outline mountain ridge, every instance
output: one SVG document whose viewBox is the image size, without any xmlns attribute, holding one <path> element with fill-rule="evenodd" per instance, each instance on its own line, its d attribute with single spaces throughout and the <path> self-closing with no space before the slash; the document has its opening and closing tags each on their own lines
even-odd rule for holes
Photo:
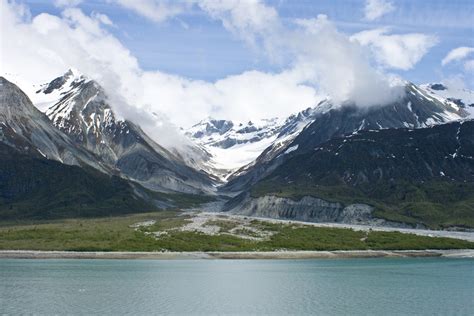
<svg viewBox="0 0 474 316">
<path fill-rule="evenodd" d="M 289 218 L 313 221 L 336 221 L 382 225 L 415 225 L 434 228 L 460 227 L 462 223 L 447 215 L 432 192 L 438 192 L 470 227 L 472 184 L 472 139 L 472 106 L 463 93 L 463 98 L 442 96 L 438 91 L 450 90 L 445 86 L 434 84 L 419 86 L 407 83 L 403 98 L 391 104 L 361 108 L 349 102 L 337 104 L 326 98 L 314 106 L 289 117 L 239 122 L 209 118 L 182 132 L 196 143 L 188 148 L 197 152 L 188 153 L 162 147 L 133 122 L 116 117 L 106 93 L 98 83 L 74 71 L 69 71 L 36 90 L 37 107 L 41 107 L 46 114 L 41 113 L 18 87 L 2 78 L 0 143 L 4 146 L 2 159 L 21 177 L 18 188 L 28 188 L 33 178 L 44 168 L 63 174 L 68 167 L 46 163 L 50 158 L 60 164 L 73 165 L 84 171 L 75 171 L 79 180 L 86 174 L 112 190 L 117 188 L 118 196 L 144 207 L 171 207 L 175 204 L 171 195 L 180 192 L 203 195 L 211 195 L 224 200 L 231 198 L 222 209 L 247 215 Z M 236 156 L 243 153 L 247 156 L 231 169 L 217 163 L 223 153 Z M 21 173 L 6 156 L 11 150 L 22 161 L 28 173 Z M 89 199 L 87 203 L 110 206 L 118 201 L 112 193 L 111 200 Z M 3 208 L 6 202 L 21 206 L 21 200 L 14 201 L 7 195 L 3 195 Z M 431 211 L 432 218 L 422 212 L 423 207 Z M 80 194 L 65 183 L 69 193 Z M 398 200 L 399 196 L 411 196 L 406 202 Z M 450 194 L 457 197 L 461 204 L 449 199 Z M 27 166 L 39 166 L 38 173 Z M 457 144 L 459 149 L 452 154 L 452 147 Z M 12 106 L 19 106 L 19 111 L 12 111 Z M 94 194 L 85 189 L 86 197 Z M 387 198 L 380 198 L 381 191 Z M 393 205 L 401 205 L 399 211 Z"/>
<path fill-rule="evenodd" d="M 59 99 L 50 98 L 50 103 L 45 112 L 56 127 L 71 137 L 78 144 L 93 152 L 107 164 L 117 169 L 125 176 L 140 183 L 149 189 L 166 192 L 171 191 L 190 193 L 212 193 L 214 184 L 212 179 L 205 174 L 190 167 L 179 157 L 161 146 L 154 141 L 137 125 L 126 119 L 117 119 L 115 114 L 109 103 L 106 93 L 99 84 L 83 75 L 76 74 L 70 70 L 62 76 L 55 79 L 38 90 L 36 94 L 55 94 Z"/>
<path fill-rule="evenodd" d="M 317 111 L 312 122 L 308 125 L 290 141 L 283 144 L 276 143 L 263 151 L 253 164 L 230 177 L 224 188 L 230 191 L 239 191 L 249 186 L 270 173 L 287 158 L 315 148 L 321 143 L 335 137 L 365 129 L 372 129 L 377 130 L 387 128 L 418 128 L 467 118 L 470 114 L 451 101 L 442 102 L 431 97 L 412 84 L 407 84 L 405 98 L 394 103 L 366 108 L 361 108 L 349 103 L 345 103 L 339 106 L 335 106 L 329 102 L 321 104 L 323 108 Z M 288 152 L 290 148 L 294 149 Z"/>
</svg>

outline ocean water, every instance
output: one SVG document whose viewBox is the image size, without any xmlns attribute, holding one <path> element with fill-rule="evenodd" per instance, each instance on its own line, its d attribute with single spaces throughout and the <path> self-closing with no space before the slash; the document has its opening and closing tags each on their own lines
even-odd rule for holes
<svg viewBox="0 0 474 316">
<path fill-rule="evenodd" d="M 257 314 L 282 315 L 474 315 L 474 260 L 466 259 L 349 259 L 327 260 L 84 260 L 69 259 L 33 260 L 0 259 L 0 314 L 80 314 L 123 315 L 175 314 L 196 315 L 229 314 L 240 315 Z"/>
</svg>

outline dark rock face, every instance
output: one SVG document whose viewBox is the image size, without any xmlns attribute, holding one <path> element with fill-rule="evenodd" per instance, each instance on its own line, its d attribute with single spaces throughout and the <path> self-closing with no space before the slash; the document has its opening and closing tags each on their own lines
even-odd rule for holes
<svg viewBox="0 0 474 316">
<path fill-rule="evenodd" d="M 375 185 L 380 182 L 388 183 L 393 180 L 405 180 L 411 182 L 419 182 L 431 180 L 435 178 L 456 181 L 463 181 L 474 182 L 474 120 L 461 122 L 454 122 L 429 128 L 415 129 L 389 129 L 377 131 L 361 131 L 350 135 L 334 138 L 309 151 L 291 157 L 270 174 L 269 178 L 282 180 L 286 182 L 301 181 L 323 184 L 336 183 L 342 183 L 353 186 L 368 185 Z"/>
<path fill-rule="evenodd" d="M 450 98 L 448 98 L 446 99 L 452 102 L 461 107 L 464 107 L 465 106 L 464 102 L 460 99 Z"/>
<path fill-rule="evenodd" d="M 441 90 L 446 90 L 446 88 L 443 84 L 437 83 L 433 84 L 430 85 L 431 89 L 440 91 Z"/>
<path fill-rule="evenodd" d="M 144 200 L 142 196 L 136 193 L 140 188 L 132 186 L 129 182 L 116 176 L 110 176 L 91 168 L 83 168 L 63 164 L 59 162 L 26 154 L 0 142 L 0 220 L 23 219 L 41 219 L 90 216 L 105 216 L 122 214 L 142 210 L 152 210 L 157 208 L 152 202 Z"/>
<path fill-rule="evenodd" d="M 46 88 L 42 91 L 46 94 L 49 94 L 53 92 L 53 91 L 62 87 L 73 74 L 71 70 L 69 70 L 66 74 L 57 78 L 56 78 L 48 84 Z"/>
</svg>

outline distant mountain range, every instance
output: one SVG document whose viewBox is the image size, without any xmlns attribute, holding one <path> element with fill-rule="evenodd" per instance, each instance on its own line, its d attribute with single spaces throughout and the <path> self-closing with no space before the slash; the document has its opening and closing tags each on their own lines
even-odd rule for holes
<svg viewBox="0 0 474 316">
<path fill-rule="evenodd" d="M 303 128 L 313 120 L 315 115 L 319 111 L 315 108 L 309 108 L 296 114 L 284 119 L 275 118 L 258 120 L 245 122 L 239 122 L 227 120 L 218 120 L 209 118 L 198 123 L 186 131 L 186 135 L 195 142 L 205 148 L 211 155 L 211 163 L 220 168 L 227 170 L 227 177 L 242 167 L 252 163 L 264 150 L 270 146 L 276 146 L 276 144 L 283 144 L 294 138 Z"/>
<path fill-rule="evenodd" d="M 454 89 L 442 84 L 415 85 L 407 82 L 404 97 L 390 104 L 366 107 L 348 102 L 339 105 L 326 98 L 314 106 L 289 117 L 240 122 L 207 118 L 184 132 L 191 141 L 186 151 L 163 147 L 145 133 L 136 122 L 118 118 L 105 90 L 96 82 L 72 69 L 63 75 L 37 88 L 34 94 L 35 106 L 21 89 L 4 78 L 0 78 L 0 158 L 3 166 L 0 171 L 0 218 L 32 217 L 38 218 L 102 215 L 190 205 L 213 200 L 227 200 L 222 210 L 240 214 L 319 221 L 333 221 L 382 225 L 408 225 L 430 227 L 474 227 L 474 122 L 474 93 L 464 89 Z"/>
</svg>

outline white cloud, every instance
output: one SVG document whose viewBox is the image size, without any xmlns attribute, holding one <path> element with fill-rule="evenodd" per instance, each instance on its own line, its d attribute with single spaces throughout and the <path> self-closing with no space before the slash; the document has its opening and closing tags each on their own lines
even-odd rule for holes
<svg viewBox="0 0 474 316">
<path fill-rule="evenodd" d="M 274 74 L 252 71 L 224 78 L 215 82 L 191 80 L 157 71 L 145 71 L 141 69 L 135 57 L 110 33 L 103 26 L 104 20 L 95 14 L 91 16 L 85 15 L 80 9 L 72 8 L 65 9 L 60 17 L 43 13 L 30 20 L 18 15 L 18 11 L 3 0 L 5 9 L 1 13 L 0 25 L 2 32 L 1 47 L 2 59 L 0 74 L 15 74 L 36 84 L 48 82 L 72 66 L 96 80 L 103 86 L 110 96 L 113 108 L 120 115 L 138 123 L 158 142 L 166 146 L 177 146 L 183 142 L 173 124 L 186 127 L 190 126 L 208 115 L 230 119 L 244 120 L 267 117 L 288 115 L 319 102 L 315 89 L 305 84 L 302 73 L 289 70 Z"/>
<path fill-rule="evenodd" d="M 329 94 L 337 102 L 351 100 L 362 107 L 387 103 L 400 97 L 402 89 L 395 87 L 392 78 L 374 68 L 360 42 L 361 41 L 379 51 L 379 61 L 392 67 L 407 69 L 413 66 L 429 49 L 428 40 L 419 34 L 397 35 L 387 35 L 384 30 L 358 36 L 360 41 L 352 40 L 345 34 L 338 31 L 333 23 L 324 15 L 311 19 L 298 20 L 292 27 L 285 26 L 277 11 L 260 1 L 223 1 L 211 0 L 178 2 L 145 0 L 137 1 L 116 0 L 122 5 L 157 22 L 161 22 L 181 12 L 187 7 L 193 5 L 208 13 L 211 17 L 222 21 L 224 27 L 248 43 L 262 48 L 269 56 L 287 59 L 289 65 L 286 70 L 276 73 L 249 71 L 210 82 L 189 79 L 156 71 L 144 71 L 129 50 L 104 27 L 114 24 L 107 16 L 97 12 L 87 15 L 78 8 L 66 8 L 60 16 L 41 14 L 30 20 L 27 13 L 22 14 L 4 0 L 5 8 L 1 14 L 2 45 L 1 49 L 2 57 L 1 73 L 16 73 L 37 83 L 45 83 L 73 66 L 98 81 L 110 95 L 112 106 L 121 115 L 139 123 L 152 137 L 165 146 L 176 146 L 181 140 L 171 122 L 179 126 L 188 127 L 207 116 L 229 119 L 246 120 L 278 116 L 283 117 L 318 103 L 321 91 Z"/>
<path fill-rule="evenodd" d="M 377 61 L 383 66 L 398 69 L 407 70 L 413 68 L 431 48 L 438 43 L 437 37 L 419 33 L 401 34 L 386 34 L 391 30 L 387 28 L 380 28 L 361 32 L 352 35 L 351 39 L 358 42 L 362 45 L 367 46 L 371 49 L 374 54 Z"/>
<path fill-rule="evenodd" d="M 359 44 L 351 41 L 345 34 L 338 32 L 334 25 L 324 16 L 307 20 L 299 20 L 297 29 L 283 27 L 276 11 L 265 6 L 259 1 L 245 2 L 247 6 L 253 4 L 255 8 L 241 7 L 237 2 L 231 1 L 218 6 L 219 2 L 210 3 L 206 10 L 214 10 L 213 17 L 223 19 L 223 24 L 238 36 L 258 39 L 254 44 L 262 45 L 269 54 L 291 55 L 291 67 L 279 73 L 268 73 L 249 71 L 212 82 L 188 79 L 158 71 L 145 71 L 141 69 L 136 59 L 103 25 L 109 25 L 109 20 L 94 12 L 90 17 L 77 8 L 66 8 L 60 17 L 48 14 L 39 14 L 31 22 L 20 17 L 11 9 L 2 11 L 2 33 L 6 35 L 3 60 L 8 60 L 2 72 L 17 73 L 42 83 L 50 80 L 70 67 L 74 67 L 101 83 L 111 96 L 115 110 L 124 116 L 137 122 L 161 144 L 168 138 L 173 142 L 173 137 L 163 137 L 164 131 L 159 126 L 169 125 L 156 120 L 151 113 L 157 113 L 159 117 L 167 117 L 177 125 L 187 127 L 209 115 L 219 118 L 245 120 L 278 116 L 283 117 L 318 103 L 320 90 L 331 95 L 338 103 L 349 99 L 360 105 L 367 106 L 386 103 L 394 100 L 400 96 L 400 90 L 393 87 L 390 79 L 372 67 Z"/>
<path fill-rule="evenodd" d="M 108 0 L 113 1 L 126 8 L 130 9 L 143 16 L 155 22 L 162 22 L 177 15 L 182 13 L 185 9 L 192 5 L 191 1 L 184 1 L 162 0 Z"/>
<path fill-rule="evenodd" d="M 472 53 L 474 52 L 474 47 L 459 47 L 450 51 L 445 57 L 442 61 L 442 65 L 444 66 L 452 62 L 462 60 Z"/>
<path fill-rule="evenodd" d="M 399 93 L 395 93 L 391 86 L 390 80 L 383 74 L 372 68 L 358 42 L 353 44 L 346 35 L 338 32 L 334 25 L 324 15 L 314 19 L 299 20 L 295 22 L 301 27 L 295 30 L 284 25 L 276 10 L 259 0 L 240 1 L 236 0 L 188 0 L 188 4 L 192 3 L 215 19 L 222 21 L 223 26 L 235 35 L 241 38 L 254 47 L 260 47 L 273 61 L 286 62 L 292 64 L 293 71 L 305 69 L 297 72 L 303 77 L 298 82 L 321 88 L 336 100 L 341 101 L 363 95 L 355 91 L 369 91 L 375 86 L 379 88 L 376 93 L 369 93 L 363 98 L 354 101 L 368 105 L 384 103 L 394 99 Z M 415 65 L 422 57 L 436 42 L 436 38 L 422 34 L 386 35 L 381 30 L 370 44 L 376 52 L 377 61 L 392 68 L 409 69 Z M 381 43 L 377 44 L 378 39 Z"/>
<path fill-rule="evenodd" d="M 316 19 L 300 20 L 296 22 L 301 27 L 296 30 L 285 27 L 276 10 L 259 0 L 188 0 L 188 4 L 193 3 L 213 18 L 221 21 L 224 27 L 231 32 L 253 46 L 261 46 L 266 54 L 273 60 L 281 60 L 289 57 L 292 67 L 291 71 L 295 80 L 293 86 L 300 86 L 304 83 L 310 86 L 320 88 L 338 102 L 350 99 L 356 103 L 368 106 L 392 101 L 400 95 L 400 90 L 392 89 L 390 80 L 382 74 L 371 67 L 369 62 L 364 56 L 358 44 L 352 43 L 346 35 L 339 33 L 333 24 L 324 16 L 320 16 Z M 278 77 L 266 75 L 265 80 L 275 79 Z M 250 73 L 255 74 L 255 71 L 240 75 L 247 78 Z M 234 104 L 233 97 L 225 104 Z M 249 107 L 250 114 L 256 107 Z M 259 99 L 258 93 L 252 98 Z M 216 105 L 217 109 L 225 105 Z M 231 82 L 231 77 L 225 79 Z M 259 103 L 254 100 L 251 104 Z M 273 109 L 280 109 L 278 105 Z M 281 102 L 272 102 L 276 105 Z M 279 98 L 285 100 L 289 98 Z M 279 113 L 288 113 L 284 111 Z"/>
<path fill-rule="evenodd" d="M 418 33 L 393 35 L 387 34 L 388 28 L 362 32 L 351 38 L 358 43 L 351 43 L 347 36 L 337 31 L 334 25 L 324 16 L 320 16 L 316 19 L 297 20 L 296 23 L 301 26 L 298 30 L 285 26 L 277 11 L 260 0 L 187 0 L 188 5 L 193 4 L 214 18 L 220 20 L 225 28 L 254 47 L 259 47 L 274 61 L 286 61 L 293 65 L 293 69 L 306 69 L 301 73 L 308 84 L 322 88 L 334 98 L 341 101 L 359 94 L 355 90 L 370 90 L 370 87 L 380 86 L 378 91 L 387 93 L 370 93 L 371 97 L 359 100 L 360 103 L 376 104 L 394 99 L 390 81 L 386 76 L 371 67 L 359 44 L 369 46 L 377 62 L 386 68 L 409 70 L 438 42 L 436 37 Z M 368 1 L 367 6 L 370 10 L 371 17 L 380 16 L 395 8 L 389 1 Z M 166 3 L 166 1 L 148 0 L 157 3 Z"/>
<path fill-rule="evenodd" d="M 364 11 L 365 17 L 366 20 L 373 21 L 378 19 L 384 15 L 385 15 L 391 12 L 395 9 L 395 7 L 391 1 L 383 0 L 366 0 L 365 5 Z"/>
<path fill-rule="evenodd" d="M 55 0 L 54 2 L 55 6 L 60 7 L 73 7 L 78 5 L 83 2 L 81 1 L 83 0 Z"/>
<path fill-rule="evenodd" d="M 360 106 L 369 106 L 385 104 L 397 100 L 403 93 L 401 88 L 393 86 L 397 83 L 387 76 L 373 68 L 359 44 L 350 40 L 345 34 L 338 32 L 334 25 L 323 14 L 314 19 L 297 20 L 303 32 L 297 32 L 284 40 L 290 41 L 290 45 L 296 49 L 296 54 L 300 68 L 306 69 L 307 80 L 318 85 L 338 102 L 349 100 Z"/>
<path fill-rule="evenodd" d="M 255 46 L 262 43 L 262 38 L 275 34 L 275 30 L 279 25 L 278 13 L 274 8 L 266 5 L 260 0 L 185 0 L 181 1 L 161 0 L 109 0 L 117 3 L 125 8 L 129 9 L 157 23 L 161 23 L 193 9 L 199 9 L 207 14 L 213 19 L 221 21 L 223 26 L 230 32 L 244 40 L 250 45 Z M 182 25 L 184 21 L 180 21 Z M 189 27 L 185 24 L 185 28 Z"/>
<path fill-rule="evenodd" d="M 273 35 L 275 31 L 280 25 L 278 14 L 274 8 L 266 5 L 259 0 L 249 0 L 245 1 L 235 0 L 201 0 L 196 2 L 202 10 L 208 13 L 211 17 L 222 21 L 224 27 L 233 33 L 241 37 L 248 42 L 254 44 L 258 37 L 267 37 Z"/>
</svg>

